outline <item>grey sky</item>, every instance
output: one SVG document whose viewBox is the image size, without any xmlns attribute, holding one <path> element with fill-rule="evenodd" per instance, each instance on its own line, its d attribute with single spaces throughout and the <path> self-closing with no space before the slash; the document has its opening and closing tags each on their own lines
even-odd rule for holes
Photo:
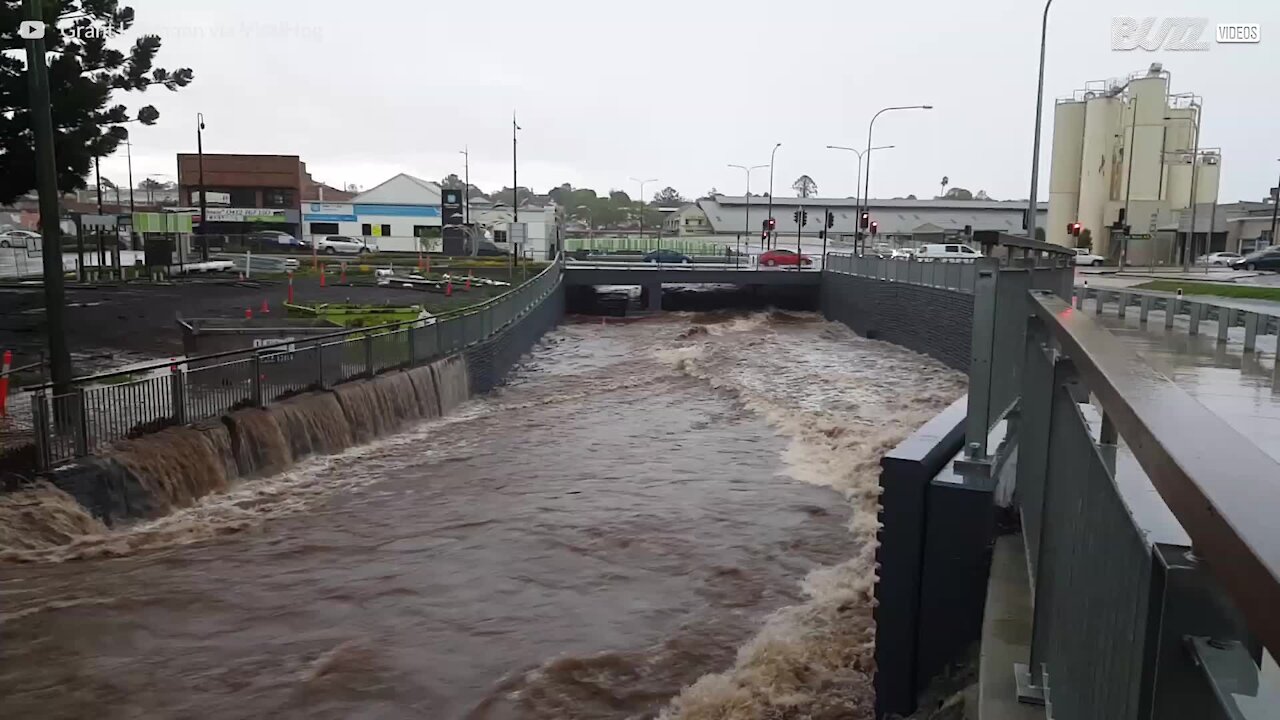
<svg viewBox="0 0 1280 720">
<path fill-rule="evenodd" d="M 452 2 L 409 0 L 124 0 L 139 13 L 134 33 L 157 32 L 164 38 L 160 65 L 193 67 L 196 82 L 176 95 L 156 89 L 143 96 L 163 113 L 157 126 L 135 129 L 134 176 L 175 175 L 175 153 L 195 151 L 195 112 L 206 114 L 206 151 L 299 154 L 318 180 L 371 186 L 401 171 L 433 180 L 462 169 L 461 147 L 470 145 L 472 182 L 489 189 L 511 184 L 511 109 L 520 113 L 520 183 L 542 191 L 558 183 L 635 192 L 630 176 L 656 179 L 692 197 L 711 189 L 741 194 L 744 176 L 726 163 L 767 164 L 771 147 L 779 141 L 774 192 L 784 195 L 801 172 L 813 176 L 822 195 L 853 195 L 854 155 L 824 149 L 825 144 L 864 146 L 870 115 L 887 105 L 933 104 L 934 111 L 889 113 L 876 122 L 875 143 L 897 145 L 874 158 L 871 193 L 878 197 L 937 194 L 940 179 L 1002 199 L 1024 198 L 1027 192 L 1041 0 L 867 2 L 863 0 L 587 2 L 583 0 Z M 1273 0 L 1056 0 L 1050 21 L 1042 176 L 1047 178 L 1053 101 L 1090 80 L 1124 76 L 1159 60 L 1172 72 L 1174 92 L 1198 91 L 1205 99 L 1203 144 L 1224 149 L 1222 200 L 1260 199 L 1280 172 L 1280 96 L 1273 91 L 1280 60 L 1280 3 Z M 1116 16 L 1205 16 L 1212 22 L 1259 22 L 1263 41 L 1255 45 L 1211 45 L 1209 52 L 1110 51 L 1111 17 Z M 103 162 L 103 174 L 125 180 L 123 152 Z M 752 190 L 766 190 L 768 171 L 755 172 Z M 132 108 L 145 98 L 122 96 Z"/>
</svg>

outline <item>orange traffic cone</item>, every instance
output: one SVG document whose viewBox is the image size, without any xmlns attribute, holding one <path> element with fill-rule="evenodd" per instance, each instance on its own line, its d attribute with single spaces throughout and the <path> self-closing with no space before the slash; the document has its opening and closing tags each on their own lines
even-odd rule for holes
<svg viewBox="0 0 1280 720">
<path fill-rule="evenodd" d="M 451 297 L 453 293 L 453 289 L 451 280 L 446 282 L 445 293 L 446 297 Z"/>
<path fill-rule="evenodd" d="M 244 313 L 245 319 L 252 319 L 253 315 L 252 309 L 246 306 Z"/>
<path fill-rule="evenodd" d="M 320 269 L 320 287 L 326 287 L 326 276 L 327 266 L 322 266 Z"/>
<path fill-rule="evenodd" d="M 430 269 L 431 265 L 429 256 L 425 259 L 425 271 L 426 273 L 430 273 Z"/>
<path fill-rule="evenodd" d="M 270 312 L 268 302 L 266 299 L 264 299 L 261 306 L 260 310 L 260 314 L 269 314 Z"/>
<path fill-rule="evenodd" d="M 472 273 L 469 269 L 468 275 L 466 281 L 465 287 L 468 291 L 471 289 Z"/>
<path fill-rule="evenodd" d="M 346 277 L 345 273 L 346 269 L 346 265 L 344 262 L 341 266 L 340 275 L 340 283 L 346 284 Z"/>
</svg>

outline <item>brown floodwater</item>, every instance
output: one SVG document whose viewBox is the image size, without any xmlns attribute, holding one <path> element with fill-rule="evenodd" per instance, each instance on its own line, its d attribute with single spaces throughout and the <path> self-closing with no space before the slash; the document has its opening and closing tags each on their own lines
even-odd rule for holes
<svg viewBox="0 0 1280 720">
<path fill-rule="evenodd" d="M 23 553 L 23 562 L 0 563 L 0 696 L 6 718 L 548 718 L 755 717 L 868 717 L 870 704 L 870 602 L 878 456 L 963 391 L 963 377 L 909 351 L 862 338 L 812 315 L 758 314 L 673 315 L 629 324 L 570 323 L 551 333 L 502 390 L 366 446 L 303 462 L 276 477 L 244 481 L 162 518 Z"/>
</svg>

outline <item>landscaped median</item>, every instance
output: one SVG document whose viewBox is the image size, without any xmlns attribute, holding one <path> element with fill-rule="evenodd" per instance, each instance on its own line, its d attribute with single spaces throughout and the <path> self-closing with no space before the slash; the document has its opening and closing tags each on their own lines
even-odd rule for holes
<svg viewBox="0 0 1280 720">
<path fill-rule="evenodd" d="M 1177 280 L 1155 280 L 1132 287 L 1136 290 L 1145 290 L 1174 293 L 1181 290 L 1184 295 L 1214 296 L 1228 298 L 1265 300 L 1280 302 L 1280 287 L 1269 287 L 1223 283 L 1183 281 Z"/>
</svg>

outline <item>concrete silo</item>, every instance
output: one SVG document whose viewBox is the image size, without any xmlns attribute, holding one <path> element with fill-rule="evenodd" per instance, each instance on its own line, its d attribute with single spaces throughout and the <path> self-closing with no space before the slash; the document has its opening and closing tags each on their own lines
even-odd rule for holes
<svg viewBox="0 0 1280 720">
<path fill-rule="evenodd" d="M 1086 103 L 1078 101 L 1060 101 L 1055 105 L 1049 188 L 1049 204 L 1045 239 L 1049 242 L 1065 246 L 1074 246 L 1074 239 L 1067 233 L 1067 225 L 1077 220 L 1080 186 L 1081 161 L 1085 129 Z"/>
<path fill-rule="evenodd" d="M 1121 99 L 1111 94 L 1095 95 L 1086 99 L 1085 122 L 1082 151 L 1077 219 L 1093 238 L 1095 252 L 1101 252 L 1109 233 L 1105 216 L 1105 207 L 1111 199 L 1113 178 L 1116 168 L 1116 151 L 1120 133 L 1123 107 Z"/>
<path fill-rule="evenodd" d="M 1167 106 L 1168 78 L 1153 67 L 1155 73 L 1129 81 L 1128 92 L 1133 110 L 1133 126 L 1125 129 L 1122 140 L 1126 148 L 1123 188 L 1120 199 L 1138 200 L 1160 200 L 1162 177 L 1162 154 L 1165 141 L 1165 117 Z"/>
<path fill-rule="evenodd" d="M 1190 150 L 1179 152 L 1166 155 L 1166 179 L 1165 196 L 1171 209 L 1182 209 L 1190 207 L 1191 195 L 1192 160 L 1193 156 Z"/>
<path fill-rule="evenodd" d="M 1198 175 L 1195 181 L 1196 187 L 1196 203 L 1216 203 L 1218 199 L 1218 193 L 1221 170 L 1221 157 L 1217 154 L 1202 154 L 1199 167 L 1197 171 Z"/>
</svg>

